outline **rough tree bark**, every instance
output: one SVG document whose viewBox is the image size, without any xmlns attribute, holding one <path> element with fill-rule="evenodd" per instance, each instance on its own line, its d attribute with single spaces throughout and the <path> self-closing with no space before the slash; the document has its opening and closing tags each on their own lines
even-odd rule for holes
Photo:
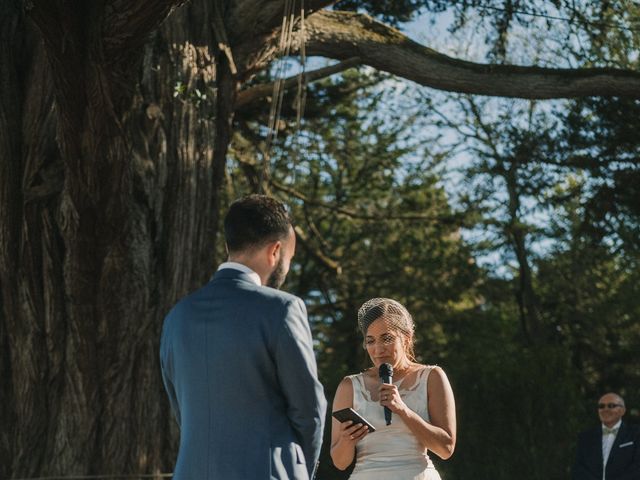
<svg viewBox="0 0 640 480">
<path fill-rule="evenodd" d="M 284 0 L 193 1 L 173 12 L 168 21 L 161 23 L 183 0 L 0 1 L 0 478 L 50 475 L 170 472 L 174 461 L 176 432 L 158 376 L 157 345 L 162 318 L 176 299 L 203 283 L 214 269 L 219 203 L 236 93 L 240 85 L 273 60 Z M 638 96 L 640 80 L 638 73 L 606 71 L 573 72 L 482 66 L 453 60 L 410 42 L 395 31 L 363 16 L 318 11 L 332 1 L 308 1 L 308 52 L 339 59 L 358 57 L 365 63 L 437 88 L 488 94 L 540 97 L 607 94 Z"/>
<path fill-rule="evenodd" d="M 223 174 L 214 162 L 214 139 L 222 134 L 222 142 L 229 142 L 216 127 L 216 108 L 229 116 L 227 102 L 216 102 L 214 87 L 218 60 L 211 28 L 195 28 L 189 18 L 199 18 L 208 27 L 212 14 L 205 1 L 181 10 L 149 39 L 149 34 L 172 9 L 172 2 L 105 4 L 34 2 L 25 16 L 16 8 L 2 19 L 2 122 L 1 153 L 0 261 L 2 357 L 2 425 L 0 474 L 2 478 L 54 475 L 170 471 L 175 453 L 175 424 L 167 408 L 157 369 L 157 342 L 162 318 L 174 300 L 204 282 L 215 266 L 216 194 Z M 202 99 L 189 98 L 197 91 L 202 93 Z"/>
</svg>

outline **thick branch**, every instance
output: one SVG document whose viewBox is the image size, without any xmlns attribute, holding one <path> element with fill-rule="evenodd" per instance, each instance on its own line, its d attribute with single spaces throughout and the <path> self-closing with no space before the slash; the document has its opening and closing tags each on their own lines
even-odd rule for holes
<svg viewBox="0 0 640 480">
<path fill-rule="evenodd" d="M 297 226 L 295 228 L 297 238 L 318 261 L 326 267 L 331 270 L 335 271 L 338 275 L 342 273 L 342 270 L 340 264 L 326 255 L 318 249 L 313 246 L 310 241 L 304 230 L 301 227 Z"/>
<path fill-rule="evenodd" d="M 232 4 L 228 17 L 230 22 L 227 29 L 232 45 L 249 37 L 253 37 L 271 33 L 282 24 L 286 0 L 235 0 Z M 336 3 L 336 0 L 304 0 L 305 15 L 309 15 L 321 9 Z M 301 4 L 300 0 L 295 0 L 291 8 L 297 18 L 301 12 Z"/>
<path fill-rule="evenodd" d="M 273 93 L 274 82 L 254 86 L 238 93 L 235 108 L 240 108 L 255 101 L 266 97 Z M 336 64 L 304 73 L 307 82 L 311 82 L 319 80 L 348 69 L 361 63 L 359 58 L 352 58 Z M 283 87 L 285 90 L 297 86 L 298 82 L 298 74 L 287 78 L 283 82 Z"/>
<path fill-rule="evenodd" d="M 414 42 L 397 30 L 374 20 L 367 15 L 324 10 L 311 15 L 307 22 L 307 36 L 306 47 L 308 55 L 317 55 L 338 59 L 360 57 L 363 63 L 413 81 L 419 84 L 446 91 L 473 94 L 534 99 L 568 98 L 590 96 L 619 96 L 640 98 L 640 72 L 607 68 L 561 69 L 504 65 L 481 64 L 454 59 Z"/>
</svg>

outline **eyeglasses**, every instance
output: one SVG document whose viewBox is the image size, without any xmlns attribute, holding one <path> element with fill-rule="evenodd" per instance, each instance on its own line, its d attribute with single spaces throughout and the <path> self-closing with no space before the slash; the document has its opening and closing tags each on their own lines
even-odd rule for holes
<svg viewBox="0 0 640 480">
<path fill-rule="evenodd" d="M 606 409 L 604 408 L 613 409 L 618 407 L 622 407 L 622 405 L 621 404 L 609 403 L 599 403 L 598 405 L 598 409 Z"/>
</svg>

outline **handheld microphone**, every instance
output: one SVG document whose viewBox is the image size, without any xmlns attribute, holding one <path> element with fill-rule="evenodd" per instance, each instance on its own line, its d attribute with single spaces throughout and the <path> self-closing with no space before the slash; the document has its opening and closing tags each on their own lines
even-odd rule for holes
<svg viewBox="0 0 640 480">
<path fill-rule="evenodd" d="M 382 383 L 391 384 L 393 375 L 393 367 L 389 363 L 385 363 L 380 365 L 379 370 L 379 376 Z M 392 422 L 392 413 L 390 409 L 385 406 L 384 409 L 384 413 L 386 425 L 390 425 Z"/>
</svg>

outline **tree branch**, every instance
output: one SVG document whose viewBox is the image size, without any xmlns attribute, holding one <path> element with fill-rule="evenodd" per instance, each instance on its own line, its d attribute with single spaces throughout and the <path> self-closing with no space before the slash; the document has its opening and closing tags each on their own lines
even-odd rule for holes
<svg viewBox="0 0 640 480">
<path fill-rule="evenodd" d="M 327 256 L 322 252 L 318 249 L 313 246 L 310 241 L 304 230 L 300 226 L 296 225 L 295 230 L 297 238 L 312 255 L 322 264 L 329 269 L 335 271 L 339 276 L 342 272 L 342 269 L 339 263 Z"/>
<path fill-rule="evenodd" d="M 213 15 L 212 26 L 216 40 L 218 44 L 218 49 L 226 56 L 231 73 L 235 76 L 237 75 L 237 68 L 228 39 L 224 23 L 224 17 L 219 3 L 215 1 L 213 3 Z"/>
<path fill-rule="evenodd" d="M 228 17 L 230 21 L 227 30 L 232 45 L 249 37 L 254 37 L 269 33 L 281 26 L 285 9 L 285 0 L 234 0 Z M 337 0 L 304 0 L 305 16 L 336 3 Z M 300 0 L 294 0 L 293 10 L 298 17 L 301 10 Z"/>
<path fill-rule="evenodd" d="M 463 219 L 458 215 L 423 215 L 419 214 L 401 215 L 374 215 L 362 214 L 356 211 L 342 207 L 311 199 L 295 189 L 279 183 L 271 179 L 270 184 L 273 188 L 289 195 L 302 201 L 306 204 L 326 209 L 335 213 L 343 215 L 347 217 L 361 220 L 384 221 L 394 220 L 411 221 L 422 221 L 437 222 L 443 224 L 461 225 Z"/>
<path fill-rule="evenodd" d="M 354 57 L 341 62 L 337 64 L 304 73 L 307 83 L 319 80 L 348 69 L 361 64 L 360 58 Z M 242 91 L 238 94 L 235 106 L 239 108 L 258 100 L 268 96 L 272 93 L 275 82 L 269 82 L 271 83 L 261 84 Z M 284 79 L 283 88 L 288 89 L 297 86 L 298 80 L 298 74 Z"/>
<path fill-rule="evenodd" d="M 559 69 L 524 66 L 481 64 L 455 59 L 418 44 L 397 30 L 362 14 L 322 10 L 310 16 L 306 24 L 307 32 L 306 47 L 307 55 L 317 55 L 338 59 L 360 57 L 363 63 L 426 86 L 446 91 L 483 95 L 535 99 L 568 98 L 590 96 L 617 96 L 640 98 L 640 72 L 608 68 Z"/>
</svg>

